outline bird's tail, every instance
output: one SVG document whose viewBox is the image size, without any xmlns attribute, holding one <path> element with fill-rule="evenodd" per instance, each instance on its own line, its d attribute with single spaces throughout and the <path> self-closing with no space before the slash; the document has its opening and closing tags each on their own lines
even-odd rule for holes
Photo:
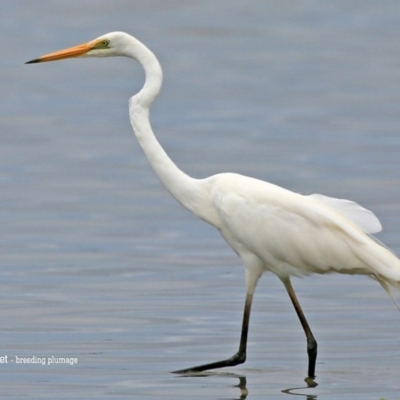
<svg viewBox="0 0 400 400">
<path fill-rule="evenodd" d="M 393 281 L 381 275 L 372 275 L 371 278 L 372 278 L 380 283 L 380 284 L 383 288 L 389 295 L 399 310 L 400 312 L 400 307 L 392 291 L 393 287 L 400 291 L 400 281 Z"/>
</svg>

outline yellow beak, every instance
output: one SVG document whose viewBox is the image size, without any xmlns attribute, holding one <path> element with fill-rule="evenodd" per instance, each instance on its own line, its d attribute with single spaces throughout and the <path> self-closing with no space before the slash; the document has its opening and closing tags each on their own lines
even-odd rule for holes
<svg viewBox="0 0 400 400">
<path fill-rule="evenodd" d="M 90 42 L 82 44 L 76 46 L 44 55 L 38 58 L 26 62 L 26 64 L 53 61 L 71 58 L 79 57 L 84 55 L 95 47 L 97 43 Z"/>
</svg>

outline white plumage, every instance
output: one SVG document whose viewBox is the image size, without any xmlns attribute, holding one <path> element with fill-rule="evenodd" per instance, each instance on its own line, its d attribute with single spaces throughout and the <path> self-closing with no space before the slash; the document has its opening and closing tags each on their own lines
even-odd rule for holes
<svg viewBox="0 0 400 400">
<path fill-rule="evenodd" d="M 305 276 L 313 273 L 322 274 L 330 273 L 359 274 L 377 279 L 388 292 L 390 286 L 400 287 L 400 260 L 384 246 L 369 235 L 381 231 L 381 224 L 374 214 L 352 201 L 332 198 L 317 194 L 304 196 L 263 181 L 232 173 L 218 174 L 205 179 L 194 179 L 182 172 L 169 158 L 155 137 L 150 124 L 149 115 L 150 106 L 160 91 L 162 82 L 162 71 L 159 63 L 153 53 L 139 41 L 126 33 L 113 32 L 87 43 L 72 48 L 49 54 L 29 62 L 34 63 L 74 57 L 93 57 L 126 56 L 141 62 L 146 74 L 145 85 L 139 93 L 130 99 L 129 112 L 132 125 L 138 140 L 152 167 L 167 190 L 185 207 L 198 217 L 216 227 L 229 245 L 241 258 L 245 267 L 247 291 L 239 350 L 234 356 L 228 359 L 175 372 L 186 373 L 236 365 L 245 361 L 248 328 L 253 294 L 258 280 L 263 272 L 270 271 L 279 277 L 285 286 L 306 334 L 309 361 L 307 382 L 310 386 L 314 384 L 317 344 L 290 283 L 290 276 Z"/>
</svg>

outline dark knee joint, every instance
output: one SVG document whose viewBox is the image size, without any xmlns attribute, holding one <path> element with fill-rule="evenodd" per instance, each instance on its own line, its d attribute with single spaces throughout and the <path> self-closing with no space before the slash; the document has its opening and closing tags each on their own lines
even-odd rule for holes
<svg viewBox="0 0 400 400">
<path fill-rule="evenodd" d="M 315 339 L 312 339 L 307 341 L 307 350 L 308 354 L 316 354 L 317 352 L 318 345 Z"/>
</svg>

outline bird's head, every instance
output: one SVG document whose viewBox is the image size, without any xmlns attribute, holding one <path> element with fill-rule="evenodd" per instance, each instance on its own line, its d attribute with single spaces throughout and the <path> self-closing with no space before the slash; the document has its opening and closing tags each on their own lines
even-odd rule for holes
<svg viewBox="0 0 400 400">
<path fill-rule="evenodd" d="M 44 55 L 38 58 L 26 62 L 26 64 L 45 62 L 67 59 L 67 58 L 88 57 L 109 57 L 122 55 L 126 43 L 128 38 L 134 39 L 125 33 L 121 32 L 114 32 L 102 36 L 86 43 Z"/>
</svg>

